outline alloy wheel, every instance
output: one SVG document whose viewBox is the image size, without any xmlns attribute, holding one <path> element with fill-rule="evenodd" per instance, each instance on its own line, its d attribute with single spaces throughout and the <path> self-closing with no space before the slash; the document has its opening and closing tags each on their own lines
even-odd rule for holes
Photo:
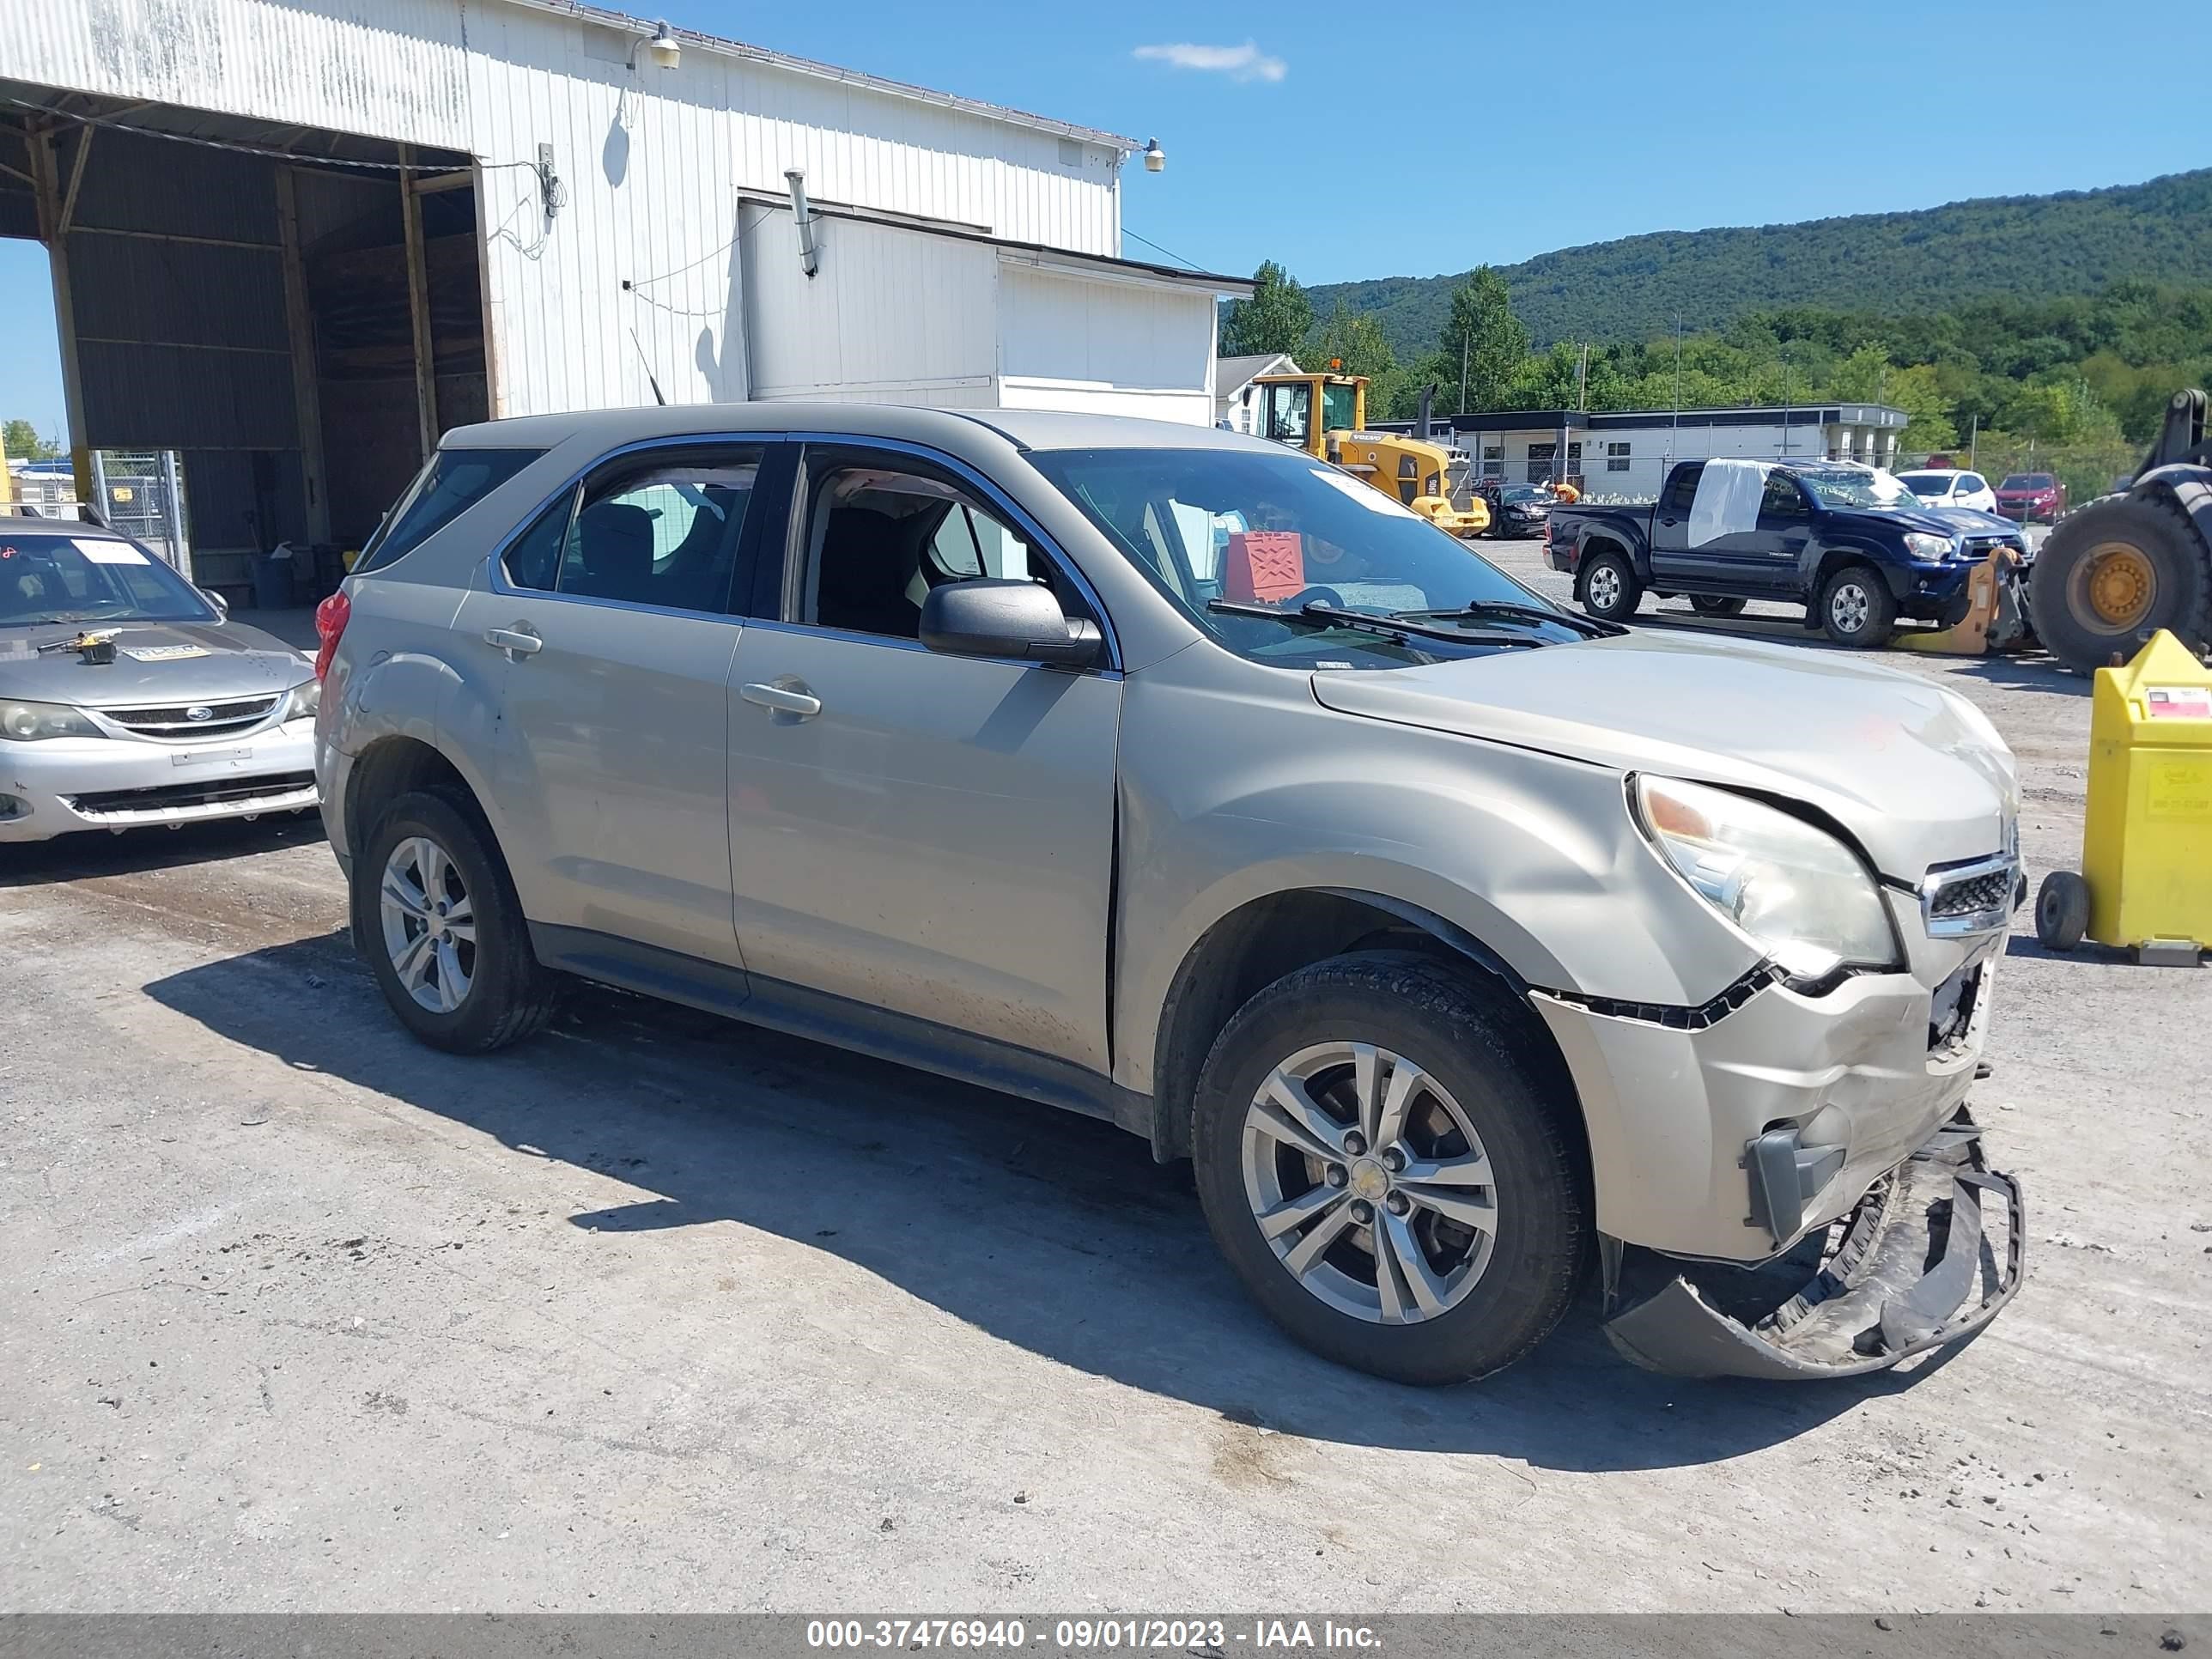
<svg viewBox="0 0 2212 1659">
<path fill-rule="evenodd" d="M 418 1005 L 434 1013 L 449 1014 L 458 1011 L 469 994 L 476 965 L 477 933 L 471 900 L 458 868 L 443 849 L 426 836 L 412 836 L 398 842 L 386 860 L 380 889 L 380 909 L 385 946 L 398 980 Z"/>
<path fill-rule="evenodd" d="M 1333 1041 L 1301 1049 L 1268 1073 L 1247 1109 L 1242 1139 L 1243 1182 L 1254 1218 L 1276 1257 L 1308 1292 L 1340 1311 L 1376 1324 L 1408 1325 L 1436 1318 L 1461 1304 L 1483 1276 L 1496 1242 L 1498 1192 L 1489 1158 L 1464 1110 L 1441 1084 L 1415 1061 L 1370 1043 Z"/>
<path fill-rule="evenodd" d="M 1621 580 L 1618 569 L 1609 563 L 1598 566 L 1589 576 L 1587 590 L 1589 599 L 1595 609 L 1609 612 L 1620 601 L 1621 592 Z"/>
<path fill-rule="evenodd" d="M 1845 582 L 1836 588 L 1830 597 L 1829 613 L 1831 622 L 1838 630 L 1847 634 L 1857 634 L 1866 626 L 1871 610 L 1871 600 L 1866 590 L 1856 582 Z"/>
</svg>

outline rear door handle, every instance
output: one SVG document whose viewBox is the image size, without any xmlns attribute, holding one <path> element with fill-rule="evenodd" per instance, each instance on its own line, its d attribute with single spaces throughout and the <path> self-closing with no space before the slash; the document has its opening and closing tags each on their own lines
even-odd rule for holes
<svg viewBox="0 0 2212 1659">
<path fill-rule="evenodd" d="M 486 643 L 507 652 L 512 659 L 535 653 L 543 648 L 543 640 L 521 626 L 514 629 L 489 628 L 485 630 L 483 636 Z"/>
<path fill-rule="evenodd" d="M 740 686 L 740 695 L 744 700 L 781 714 L 807 718 L 820 714 L 823 707 L 820 699 L 806 692 L 770 684 L 754 683 Z"/>
</svg>

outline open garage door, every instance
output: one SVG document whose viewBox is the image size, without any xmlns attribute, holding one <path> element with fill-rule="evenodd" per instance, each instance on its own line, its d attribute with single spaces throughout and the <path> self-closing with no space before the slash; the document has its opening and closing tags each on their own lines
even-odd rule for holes
<svg viewBox="0 0 2212 1659">
<path fill-rule="evenodd" d="M 343 550 L 361 545 L 445 428 L 485 418 L 489 408 L 474 169 L 469 157 L 349 136 L 0 82 L 0 234 L 36 237 L 50 250 L 72 450 L 88 498 L 91 450 L 179 451 L 191 513 L 191 574 L 239 605 L 252 600 L 253 558 L 284 542 L 313 555 L 295 560 L 297 602 L 335 584 Z"/>
</svg>

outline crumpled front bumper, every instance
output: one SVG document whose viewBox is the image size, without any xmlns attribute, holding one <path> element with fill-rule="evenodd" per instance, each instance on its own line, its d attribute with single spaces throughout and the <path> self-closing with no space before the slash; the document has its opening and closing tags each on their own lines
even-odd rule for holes
<svg viewBox="0 0 2212 1659">
<path fill-rule="evenodd" d="M 1684 1275 L 1609 1320 L 1604 1329 L 1618 1350 L 1639 1365 L 1674 1375 L 1791 1380 L 1847 1376 L 1880 1370 L 1979 1331 L 2008 1303 L 2024 1277 L 2025 1212 L 2018 1182 L 1987 1169 L 1978 1127 L 1963 1109 L 1891 1174 L 1873 1185 L 1850 1214 L 1832 1224 L 1819 1267 L 1810 1281 L 1769 1312 L 1732 1315 Z"/>
</svg>

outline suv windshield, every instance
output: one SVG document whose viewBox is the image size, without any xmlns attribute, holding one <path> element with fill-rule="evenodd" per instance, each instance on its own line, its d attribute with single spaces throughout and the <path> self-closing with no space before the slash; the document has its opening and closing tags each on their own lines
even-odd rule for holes
<svg viewBox="0 0 2212 1659">
<path fill-rule="evenodd" d="M 0 627 L 70 622 L 212 622 L 218 615 L 190 583 L 134 543 L 113 537 L 25 532 L 0 524 Z"/>
<path fill-rule="evenodd" d="M 1581 636 L 1579 623 L 1396 501 L 1348 474 L 1303 456 L 1226 448 L 1078 450 L 1033 453 L 1029 459 L 1198 625 L 1223 645 L 1255 660 L 1287 667 L 1393 667 L 1493 650 L 1500 629 L 1521 634 L 1515 644 L 1557 642 Z M 1451 635 L 1455 624 L 1436 619 L 1480 604 L 1534 608 L 1527 616 L 1468 618 L 1467 640 L 1389 634 L 1300 613 L 1308 605 L 1376 618 L 1420 613 L 1423 629 Z M 1224 614 L 1215 605 L 1255 608 L 1263 614 Z"/>
<path fill-rule="evenodd" d="M 1948 473 L 1911 472 L 1898 476 L 1899 481 L 1916 495 L 1923 498 L 1940 498 L 1948 494 L 1953 477 Z"/>
<path fill-rule="evenodd" d="M 1820 471 L 1799 470 L 1797 476 L 1823 507 L 1845 509 L 1889 508 L 1916 506 L 1917 498 L 1899 479 L 1883 472 L 1853 471 Z"/>
<path fill-rule="evenodd" d="M 1547 501 L 1550 499 L 1547 493 L 1533 486 L 1523 484 L 1507 486 L 1500 493 L 1501 501 L 1507 503 L 1539 502 Z"/>
</svg>

